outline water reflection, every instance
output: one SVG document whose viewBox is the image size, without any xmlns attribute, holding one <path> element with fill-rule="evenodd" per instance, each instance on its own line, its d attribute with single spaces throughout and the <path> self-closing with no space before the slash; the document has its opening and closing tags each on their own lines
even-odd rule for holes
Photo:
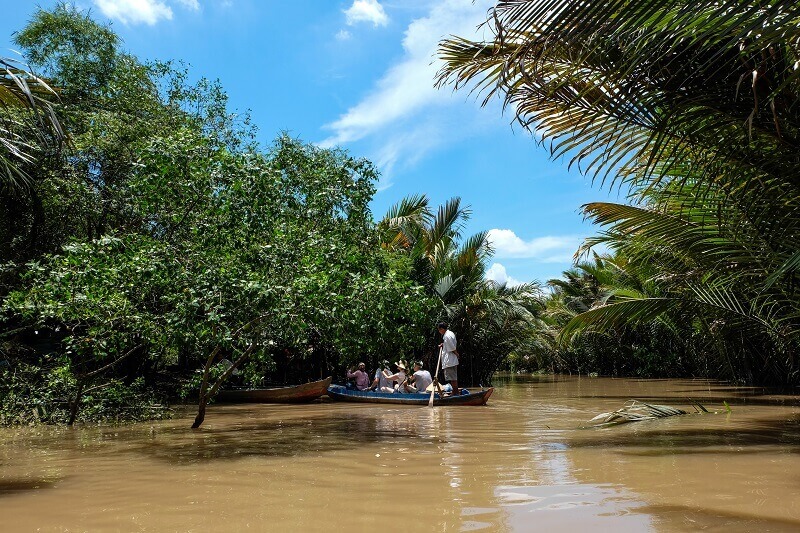
<svg viewBox="0 0 800 533">
<path fill-rule="evenodd" d="M 781 531 L 800 527 L 800 501 L 796 473 L 800 464 L 800 417 L 795 398 L 689 380 L 613 380 L 560 377 L 520 378 L 507 378 L 485 408 L 434 408 L 317 403 L 305 406 L 212 406 L 200 431 L 190 431 L 189 418 L 123 427 L 29 428 L 0 430 L 0 506 L 5 530 L 163 530 L 260 529 L 318 531 L 337 529 L 372 532 L 380 521 L 387 531 L 425 526 L 446 531 L 573 531 L 580 528 L 615 531 L 756 530 Z M 719 408 L 723 399 L 747 399 L 729 414 L 678 417 L 601 429 L 578 429 L 597 413 L 618 408 L 629 398 L 657 398 L 658 402 L 685 407 L 687 395 Z M 375 521 L 377 516 L 399 516 L 398 520 Z"/>
<path fill-rule="evenodd" d="M 631 512 L 644 504 L 632 500 L 632 496 L 611 486 L 596 486 L 574 484 L 527 487 L 498 487 L 497 495 L 506 506 L 518 506 L 519 510 L 511 515 L 509 526 L 515 530 L 530 530 L 551 531 L 606 530 L 612 522 L 614 531 L 648 531 L 652 525 L 650 516 Z"/>
</svg>

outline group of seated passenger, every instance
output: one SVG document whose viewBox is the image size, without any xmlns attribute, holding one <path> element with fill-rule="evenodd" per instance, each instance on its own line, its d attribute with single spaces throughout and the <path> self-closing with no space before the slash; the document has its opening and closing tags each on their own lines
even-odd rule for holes
<svg viewBox="0 0 800 533">
<path fill-rule="evenodd" d="M 428 391 L 433 382 L 430 372 L 423 370 L 423 361 L 416 361 L 413 365 L 414 372 L 410 375 L 407 374 L 406 363 L 402 360 L 395 363 L 396 371 L 392 374 L 388 360 L 383 360 L 376 371 L 371 384 L 368 376 L 365 363 L 360 363 L 355 371 L 347 371 L 346 378 L 355 380 L 355 389 L 362 391 L 375 391 L 387 393 L 422 393 Z"/>
</svg>

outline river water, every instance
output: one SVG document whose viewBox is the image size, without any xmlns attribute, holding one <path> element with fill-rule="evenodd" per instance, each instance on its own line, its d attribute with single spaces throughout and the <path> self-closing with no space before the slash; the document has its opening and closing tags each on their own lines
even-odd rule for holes
<svg viewBox="0 0 800 533">
<path fill-rule="evenodd" d="M 13 531 L 408 531 L 412 530 L 473 531 L 800 531 L 800 408 L 797 397 L 764 394 L 760 389 L 736 388 L 699 381 L 514 376 L 500 379 L 487 407 L 430 408 L 348 404 L 212 406 L 201 430 L 190 430 L 191 414 L 170 421 L 113 427 L 54 428 L 47 427 L 0 429 L 0 531 Z M 594 415 L 619 408 L 631 398 L 688 408 L 687 396 L 699 400 L 716 414 L 691 415 L 597 429 L 583 428 Z M 731 405 L 731 413 L 724 411 L 723 399 Z"/>
</svg>

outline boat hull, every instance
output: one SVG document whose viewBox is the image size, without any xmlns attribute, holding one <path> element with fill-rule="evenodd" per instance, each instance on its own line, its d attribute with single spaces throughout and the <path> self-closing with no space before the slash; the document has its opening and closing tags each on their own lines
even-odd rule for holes
<svg viewBox="0 0 800 533">
<path fill-rule="evenodd" d="M 326 379 L 301 385 L 266 389 L 256 389 L 226 390 L 220 391 L 217 397 L 217 401 L 227 403 L 299 403 L 310 402 L 324 395 L 333 378 L 329 377 Z"/>
<path fill-rule="evenodd" d="M 417 405 L 422 406 L 429 404 L 430 393 L 412 393 L 408 394 L 373 392 L 351 390 L 339 385 L 333 385 L 328 388 L 327 393 L 332 400 L 339 401 L 363 403 L 377 403 L 401 405 Z M 434 395 L 434 406 L 468 406 L 485 405 L 495 389 L 490 388 L 477 392 L 463 395 L 440 397 L 438 393 Z"/>
</svg>

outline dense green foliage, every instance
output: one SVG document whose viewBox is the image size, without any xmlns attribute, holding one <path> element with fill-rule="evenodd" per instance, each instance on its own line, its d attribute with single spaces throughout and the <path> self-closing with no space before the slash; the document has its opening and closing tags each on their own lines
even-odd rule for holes
<svg viewBox="0 0 800 533">
<path fill-rule="evenodd" d="M 379 360 L 424 357 L 433 365 L 436 355 L 435 321 L 447 319 L 459 335 L 463 381 L 484 384 L 507 354 L 527 338 L 538 295 L 538 287 L 502 288 L 483 279 L 490 249 L 483 234 L 461 241 L 461 228 L 469 213 L 455 199 L 433 216 L 424 200 L 417 197 L 414 213 L 392 213 L 376 224 L 369 209 L 378 175 L 374 165 L 338 149 L 321 149 L 281 134 L 268 148 L 258 146 L 249 117 L 230 112 L 221 84 L 204 79 L 191 83 L 186 69 L 169 63 L 140 61 L 123 50 L 115 33 L 72 6 L 61 4 L 49 11 L 39 9 L 15 39 L 37 77 L 20 69 L 6 72 L 0 97 L 14 104 L 0 108 L 0 117 L 8 126 L 3 159 L 10 161 L 0 199 L 0 423 L 59 422 L 142 419 L 168 415 L 168 404 L 179 395 L 201 399 L 197 424 L 202 423 L 206 404 L 230 374 L 217 362 L 225 357 L 242 371 L 236 379 L 244 385 L 300 381 L 343 373 L 345 367 L 364 359 L 373 369 Z M 23 77 L 39 92 L 19 91 Z"/>
<path fill-rule="evenodd" d="M 425 196 L 410 196 L 394 206 L 379 224 L 384 248 L 399 251 L 410 259 L 414 266 L 413 277 L 424 286 L 437 303 L 438 320 L 446 321 L 457 335 L 459 356 L 459 383 L 467 385 L 488 384 L 492 374 L 505 360 L 511 352 L 527 350 L 527 344 L 535 331 L 537 314 L 541 308 L 541 290 L 535 283 L 511 287 L 485 279 L 486 261 L 491 255 L 491 246 L 485 231 L 462 240 L 463 225 L 470 215 L 469 210 L 463 207 L 459 198 L 452 199 L 433 213 Z M 430 341 L 426 355 L 429 366 L 435 368 L 437 356 L 436 343 Z"/>
<path fill-rule="evenodd" d="M 496 38 L 488 43 L 453 38 L 442 43 L 440 51 L 446 63 L 439 82 L 472 83 L 489 98 L 497 94 L 515 109 L 518 120 L 548 140 L 554 157 L 567 155 L 594 177 L 630 190 L 630 204 L 595 203 L 584 206 L 585 215 L 604 228 L 586 247 L 603 244 L 614 253 L 566 275 L 549 303 L 552 366 L 556 368 L 615 373 L 697 373 L 751 382 L 796 385 L 800 380 L 800 276 L 800 173 L 800 51 L 800 9 L 795 2 L 614 1 L 610 2 L 526 1 L 499 1 L 487 21 Z"/>
<path fill-rule="evenodd" d="M 243 379 L 252 384 L 262 383 L 276 367 L 276 355 L 293 370 L 282 378 L 308 378 L 329 373 L 362 357 L 399 356 L 422 344 L 432 328 L 435 304 L 412 278 L 409 260 L 382 248 L 368 205 L 378 176 L 372 164 L 339 150 L 322 150 L 282 135 L 266 151 L 257 148 L 247 118 L 227 112 L 225 94 L 217 83 L 204 80 L 189 85 L 186 72 L 161 63 L 145 64 L 120 50 L 115 34 L 69 6 L 59 6 L 52 11 L 39 11 L 16 39 L 31 64 L 59 88 L 58 115 L 71 140 L 62 153 L 18 160 L 19 167 L 30 179 L 26 188 L 2 194 L 3 211 L 0 238 L 2 261 L 2 395 L 7 421 L 130 418 L 152 414 L 135 400 L 142 395 L 157 403 L 176 395 L 181 382 L 191 377 L 213 350 L 230 359 L 249 353 Z"/>
<path fill-rule="evenodd" d="M 472 84 L 488 98 L 500 95 L 525 127 L 536 130 L 556 158 L 565 155 L 596 179 L 627 190 L 629 202 L 584 205 L 584 214 L 603 229 L 580 250 L 581 260 L 545 292 L 536 283 L 507 288 L 484 279 L 491 247 L 486 234 L 462 235 L 469 212 L 456 198 L 433 210 L 425 196 L 408 196 L 376 223 L 369 208 L 378 174 L 373 164 L 338 149 L 321 149 L 282 134 L 267 147 L 258 146 L 248 116 L 230 112 L 219 82 L 190 80 L 187 70 L 171 63 L 143 62 L 124 51 L 115 33 L 69 5 L 38 11 L 15 39 L 35 75 L 10 60 L 0 63 L 0 423 L 148 418 L 164 415 L 167 403 L 181 392 L 195 396 L 203 375 L 201 410 L 216 389 L 222 356 L 241 365 L 241 382 L 254 385 L 337 375 L 358 360 L 423 358 L 432 368 L 438 351 L 433 323 L 444 319 L 458 335 L 462 384 L 486 383 L 498 365 L 548 371 L 650 376 L 700 375 L 749 382 L 796 385 L 800 379 L 800 196 L 797 179 L 800 160 L 799 8 L 787 2 L 585 2 L 500 0 L 486 23 L 496 34 L 488 44 L 455 38 L 442 42 L 440 83 Z M 594 254 L 598 244 L 610 253 Z"/>
<path fill-rule="evenodd" d="M 659 319 L 638 324 L 617 324 L 601 329 L 585 329 L 566 339 L 564 333 L 567 326 L 578 316 L 603 306 L 610 300 L 633 294 L 653 294 L 647 291 L 655 290 L 650 279 L 654 271 L 643 272 L 641 278 L 632 277 L 630 266 L 621 256 L 595 255 L 592 261 L 580 261 L 561 278 L 548 281 L 552 291 L 545 300 L 543 309 L 527 352 L 515 355 L 509 362 L 511 368 L 553 372 L 648 377 L 719 376 L 720 372 L 710 354 L 702 349 L 702 340 L 707 338 L 703 333 L 695 330 L 690 322 L 683 321 L 680 315 L 664 313 Z"/>
</svg>

